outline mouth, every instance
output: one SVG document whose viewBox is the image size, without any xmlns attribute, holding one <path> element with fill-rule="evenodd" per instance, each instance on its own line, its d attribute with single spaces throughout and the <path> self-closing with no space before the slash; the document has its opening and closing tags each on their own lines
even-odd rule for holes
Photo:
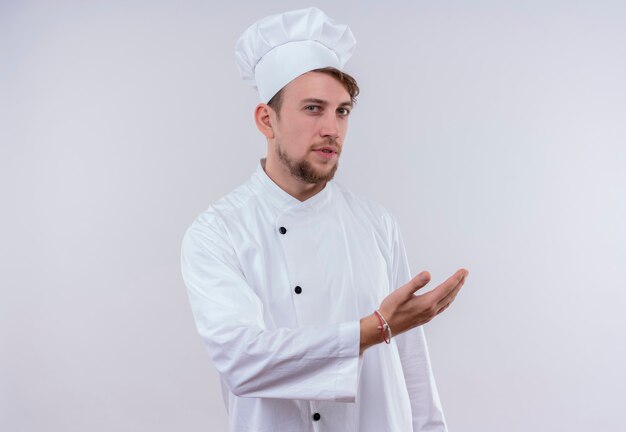
<svg viewBox="0 0 626 432">
<path fill-rule="evenodd" d="M 326 155 L 331 155 L 338 154 L 338 151 L 337 147 L 331 146 L 322 146 L 324 147 L 314 148 L 313 150 L 314 152 L 319 153 Z"/>
<path fill-rule="evenodd" d="M 337 157 L 338 153 L 337 149 L 335 147 L 329 146 L 325 146 L 319 148 L 313 149 L 314 154 L 315 153 L 321 158 L 325 160 L 329 160 L 334 158 Z"/>
</svg>

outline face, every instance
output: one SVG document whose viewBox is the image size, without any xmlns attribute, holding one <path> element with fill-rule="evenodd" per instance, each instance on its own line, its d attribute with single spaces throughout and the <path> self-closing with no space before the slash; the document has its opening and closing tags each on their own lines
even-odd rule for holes
<svg viewBox="0 0 626 432">
<path fill-rule="evenodd" d="M 347 131 L 349 114 L 352 108 L 351 98 L 341 83 L 331 76 L 317 72 L 309 72 L 295 79 L 283 89 L 282 104 L 279 115 L 272 118 L 272 125 L 274 129 L 273 149 L 282 169 L 292 177 L 304 183 L 313 184 L 325 183 L 333 178 L 338 166 L 338 161 Z"/>
</svg>

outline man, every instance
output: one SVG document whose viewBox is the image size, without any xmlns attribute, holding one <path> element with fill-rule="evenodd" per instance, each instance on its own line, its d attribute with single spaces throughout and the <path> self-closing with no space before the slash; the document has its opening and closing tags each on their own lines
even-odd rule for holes
<svg viewBox="0 0 626 432">
<path fill-rule="evenodd" d="M 247 182 L 209 207 L 190 227 L 183 242 L 182 269 L 197 326 L 220 377 L 232 431 L 335 431 L 339 432 L 446 431 L 446 427 L 431 369 L 421 326 L 449 306 L 463 284 L 468 271 L 461 269 L 441 285 L 423 295 L 413 294 L 430 280 L 426 271 L 411 280 L 403 243 L 395 221 L 381 206 L 359 197 L 332 181 L 346 137 L 349 116 L 359 90 L 355 80 L 340 70 L 354 48 L 354 39 L 348 27 L 334 23 L 318 9 L 310 8 L 264 18 L 248 29 L 237 44 L 237 56 L 243 77 L 257 87 L 262 101 L 255 109 L 255 124 L 267 140 L 267 155 Z"/>
</svg>

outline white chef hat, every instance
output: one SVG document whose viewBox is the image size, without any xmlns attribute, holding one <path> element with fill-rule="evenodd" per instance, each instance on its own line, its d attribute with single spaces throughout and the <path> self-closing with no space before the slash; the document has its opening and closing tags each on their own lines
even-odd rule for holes
<svg viewBox="0 0 626 432">
<path fill-rule="evenodd" d="M 245 31 L 236 43 L 235 52 L 236 60 L 242 79 L 247 83 L 258 89 L 261 101 L 267 103 L 278 91 L 295 78 L 311 70 L 327 67 L 334 67 L 341 70 L 354 51 L 356 41 L 348 25 L 337 24 L 318 8 L 312 7 L 266 17 L 256 22 Z"/>
</svg>

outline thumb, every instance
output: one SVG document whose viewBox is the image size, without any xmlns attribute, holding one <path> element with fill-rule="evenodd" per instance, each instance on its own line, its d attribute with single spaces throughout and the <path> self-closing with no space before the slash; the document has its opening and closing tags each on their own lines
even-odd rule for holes
<svg viewBox="0 0 626 432">
<path fill-rule="evenodd" d="M 407 283 L 400 288 L 407 297 L 413 295 L 417 291 L 425 286 L 430 281 L 431 277 L 428 271 L 422 271 L 416 276 Z"/>
</svg>

